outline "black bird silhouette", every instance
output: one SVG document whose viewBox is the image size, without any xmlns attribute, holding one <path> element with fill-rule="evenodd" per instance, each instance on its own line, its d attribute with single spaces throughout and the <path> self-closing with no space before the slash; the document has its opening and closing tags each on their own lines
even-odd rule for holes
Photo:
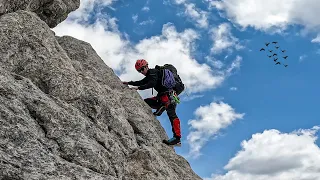
<svg viewBox="0 0 320 180">
<path fill-rule="evenodd" d="M 278 62 L 274 65 L 280 64 L 282 63 Z"/>
<path fill-rule="evenodd" d="M 287 59 L 288 56 L 285 56 L 282 58 Z"/>
<path fill-rule="evenodd" d="M 278 46 L 274 47 L 277 49 L 280 47 Z"/>
<path fill-rule="evenodd" d="M 274 58 L 275 63 L 278 59 L 279 58 Z"/>
<path fill-rule="evenodd" d="M 284 65 L 286 67 L 289 65 Z"/>
<path fill-rule="evenodd" d="M 271 54 L 270 56 L 268 55 L 269 58 L 273 57 L 272 56 Z"/>
<path fill-rule="evenodd" d="M 272 52 L 274 50 L 269 50 L 269 52 Z"/>
<path fill-rule="evenodd" d="M 273 56 L 277 56 L 276 52 L 275 54 L 274 52 Z"/>
<path fill-rule="evenodd" d="M 271 43 L 276 44 L 278 43 L 274 41 L 274 42 Z"/>
<path fill-rule="evenodd" d="M 265 43 L 266 47 L 267 46 L 271 43 Z"/>
<path fill-rule="evenodd" d="M 260 51 L 265 51 L 265 49 L 263 48 L 261 48 Z"/>
<path fill-rule="evenodd" d="M 286 50 L 280 50 L 284 53 Z"/>
</svg>

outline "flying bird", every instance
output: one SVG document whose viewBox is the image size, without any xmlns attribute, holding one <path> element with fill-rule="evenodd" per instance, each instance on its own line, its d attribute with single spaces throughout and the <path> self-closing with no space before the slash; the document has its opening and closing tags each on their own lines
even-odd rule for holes
<svg viewBox="0 0 320 180">
<path fill-rule="evenodd" d="M 269 50 L 269 52 L 272 52 L 274 50 Z"/>
<path fill-rule="evenodd" d="M 265 49 L 263 48 L 261 48 L 260 51 L 265 51 Z"/>
<path fill-rule="evenodd" d="M 280 50 L 284 53 L 286 50 Z"/>
<path fill-rule="evenodd" d="M 273 56 L 271 55 L 267 57 L 271 58 Z"/>
<path fill-rule="evenodd" d="M 267 46 L 271 43 L 265 43 L 266 47 Z"/>
<path fill-rule="evenodd" d="M 274 62 L 276 62 L 278 59 L 279 58 L 274 58 Z"/>
<path fill-rule="evenodd" d="M 286 67 L 289 65 L 284 65 Z"/>
<path fill-rule="evenodd" d="M 282 63 L 278 62 L 274 65 L 280 64 Z"/>
<path fill-rule="evenodd" d="M 274 47 L 277 49 L 280 47 L 278 46 Z"/>
<path fill-rule="evenodd" d="M 276 52 L 275 54 L 274 52 L 273 56 L 277 56 Z"/>
<path fill-rule="evenodd" d="M 287 59 L 288 56 L 285 56 L 282 58 Z"/>
<path fill-rule="evenodd" d="M 276 44 L 278 43 L 274 41 L 274 42 L 271 43 Z"/>
</svg>

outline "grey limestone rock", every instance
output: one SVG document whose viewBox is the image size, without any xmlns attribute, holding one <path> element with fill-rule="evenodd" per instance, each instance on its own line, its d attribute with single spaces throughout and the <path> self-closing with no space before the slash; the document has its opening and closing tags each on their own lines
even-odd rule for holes
<svg viewBox="0 0 320 180">
<path fill-rule="evenodd" d="M 80 5 L 80 0 L 0 0 L 0 15 L 13 12 L 20 10 L 24 10 L 34 12 L 44 21 L 52 28 L 54 27 L 66 19 L 69 13 L 77 9 Z"/>
<path fill-rule="evenodd" d="M 48 180 L 59 179 L 70 179 L 143 180 L 147 179 L 164 180 L 196 180 L 201 178 L 195 174 L 186 160 L 175 153 L 174 149 L 161 143 L 162 139 L 168 138 L 160 123 L 152 114 L 151 110 L 138 93 L 123 85 L 112 69 L 107 66 L 88 43 L 66 36 L 57 38 L 48 25 L 34 13 L 29 11 L 20 10 L 0 16 L 0 142 L 0 179 L 18 179 L 29 180 L 44 179 Z"/>
</svg>

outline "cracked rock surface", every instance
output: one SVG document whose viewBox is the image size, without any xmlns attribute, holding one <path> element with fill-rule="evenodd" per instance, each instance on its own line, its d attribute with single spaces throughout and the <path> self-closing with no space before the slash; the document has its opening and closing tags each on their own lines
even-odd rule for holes
<svg viewBox="0 0 320 180">
<path fill-rule="evenodd" d="M 159 180 L 200 180 L 199 176 L 195 174 L 186 160 L 175 153 L 174 149 L 161 143 L 162 139 L 168 138 L 160 123 L 152 114 L 151 110 L 138 93 L 123 85 L 112 69 L 107 66 L 88 43 L 67 36 L 61 37 L 56 37 L 48 25 L 36 14 L 29 11 L 19 10 L 0 16 L 0 142 L 0 179 L 36 180 L 41 179 L 51 180 L 55 179 L 136 180 L 154 179 Z"/>
<path fill-rule="evenodd" d="M 54 27 L 66 19 L 69 13 L 77 9 L 80 5 L 80 0 L 0 0 L 0 15 L 13 12 L 20 10 L 24 10 L 33 12 L 35 13 L 52 28 Z"/>
</svg>

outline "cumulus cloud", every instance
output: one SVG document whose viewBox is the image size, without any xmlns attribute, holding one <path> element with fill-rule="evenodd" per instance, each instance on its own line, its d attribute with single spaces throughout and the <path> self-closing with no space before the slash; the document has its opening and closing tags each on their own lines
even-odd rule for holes
<svg viewBox="0 0 320 180">
<path fill-rule="evenodd" d="M 207 28 L 209 24 L 208 22 L 208 18 L 209 14 L 207 11 L 204 11 L 196 7 L 197 6 L 193 3 L 189 3 L 185 0 L 175 0 L 175 3 L 179 5 L 183 5 L 185 10 L 183 13 L 185 15 L 190 18 L 191 18 L 191 20 L 195 21 L 197 26 L 200 28 Z"/>
<path fill-rule="evenodd" d="M 141 10 L 147 12 L 151 11 L 150 10 L 149 4 L 149 0 L 147 0 L 146 4 L 144 6 Z"/>
<path fill-rule="evenodd" d="M 53 29 L 58 36 L 69 35 L 81 40 L 83 40 L 90 43 L 98 54 L 104 61 L 107 65 L 116 70 L 119 70 L 121 66 L 120 66 L 122 62 L 126 55 L 125 55 L 127 50 L 130 51 L 130 47 L 128 47 L 129 42 L 121 37 L 121 36 L 118 32 L 108 31 L 105 30 L 112 26 L 111 24 L 97 20 L 95 24 L 89 25 L 85 25 L 81 24 L 76 21 L 65 21 Z"/>
<path fill-rule="evenodd" d="M 117 19 L 106 14 L 101 14 L 97 13 L 95 17 L 95 21 L 86 22 L 86 14 L 90 14 L 89 7 L 84 12 L 81 8 L 73 13 L 78 16 L 73 15 L 53 29 L 58 36 L 68 35 L 90 43 L 97 53 L 104 61 L 109 66 L 116 71 L 118 76 L 124 81 L 135 80 L 139 80 L 143 78 L 142 74 L 137 73 L 134 67 L 135 59 L 143 58 L 148 60 L 150 66 L 153 67 L 158 64 L 170 63 L 176 66 L 189 94 L 196 93 L 216 88 L 227 78 L 231 71 L 236 68 L 233 64 L 239 61 L 236 58 L 230 65 L 226 65 L 218 70 L 213 70 L 210 64 L 200 63 L 191 55 L 195 49 L 195 42 L 200 36 L 197 32 L 191 29 L 185 29 L 184 31 L 178 32 L 173 24 L 169 23 L 163 25 L 162 33 L 145 39 L 140 40 L 136 45 L 129 41 L 129 35 L 119 32 L 117 25 Z M 107 1 L 97 0 L 93 2 L 81 1 L 82 3 L 95 3 L 98 7 L 110 6 L 112 1 Z M 138 91 L 143 97 L 150 96 L 151 90 L 149 91 Z"/>
<path fill-rule="evenodd" d="M 315 43 L 320 43 L 320 34 L 318 34 L 316 38 L 312 39 L 312 41 L 310 42 Z"/>
<path fill-rule="evenodd" d="M 211 52 L 214 54 L 220 54 L 222 51 L 227 50 L 231 51 L 234 48 L 238 49 L 242 49 L 244 47 L 240 45 L 238 38 L 234 37 L 231 32 L 231 26 L 227 23 L 223 23 L 216 27 L 212 28 L 210 32 L 213 43 L 213 47 L 211 48 Z"/>
<path fill-rule="evenodd" d="M 175 0 L 176 5 L 177 4 L 181 4 L 186 3 L 186 0 Z"/>
<path fill-rule="evenodd" d="M 84 20 L 87 21 L 90 16 L 91 12 L 96 8 L 101 9 L 111 5 L 114 2 L 118 0 L 81 0 L 79 8 L 75 11 L 71 12 L 68 17 L 70 19 Z"/>
<path fill-rule="evenodd" d="M 198 26 L 202 28 L 207 28 L 208 26 L 208 12 L 201 10 L 197 9 L 193 3 L 189 3 L 185 4 L 185 14 L 192 18 L 195 22 L 196 21 Z"/>
<path fill-rule="evenodd" d="M 145 6 L 142 8 L 142 11 L 148 12 L 150 9 L 149 7 Z"/>
<path fill-rule="evenodd" d="M 289 133 L 282 133 L 276 129 L 266 130 L 262 133 L 253 134 L 251 140 L 244 140 L 241 144 L 242 149 L 231 159 L 225 167 L 227 171 L 224 175 L 213 174 L 211 178 L 205 178 L 205 180 L 232 180 L 236 179 L 257 180 L 318 180 L 320 176 L 320 150 L 316 143 L 317 138 L 315 135 L 318 131 L 320 127 L 316 126 L 310 129 L 302 129 Z"/>
<path fill-rule="evenodd" d="M 138 44 L 132 45 L 128 40 L 124 39 L 120 33 L 115 31 L 106 31 L 106 27 L 109 23 L 97 21 L 95 24 L 89 25 L 84 25 L 74 21 L 65 21 L 53 29 L 58 36 L 69 35 L 81 40 L 83 40 L 90 43 L 106 64 L 115 70 L 121 71 L 120 78 L 124 80 L 137 80 L 143 77 L 135 71 L 134 66 L 135 60 L 139 58 L 144 58 L 148 60 L 150 65 L 154 67 L 157 64 L 171 63 L 177 67 L 183 81 L 187 85 L 189 93 L 198 92 L 218 87 L 225 79 L 226 75 L 223 70 L 219 73 L 213 72 L 208 64 L 199 64 L 195 59 L 191 57 L 191 53 L 194 40 L 199 37 L 195 31 L 188 29 L 180 33 L 176 31 L 175 27 L 171 23 L 164 25 L 162 35 L 156 36 L 146 39 L 141 40 Z"/>
<path fill-rule="evenodd" d="M 225 64 L 220 60 L 218 60 L 215 58 L 210 56 L 206 56 L 205 59 L 206 59 L 208 64 L 210 64 L 215 68 L 219 69 L 223 68 Z"/>
<path fill-rule="evenodd" d="M 318 18 L 320 15 L 320 10 L 319 12 L 320 5 L 318 0 L 280 0 L 282 1 L 274 0 L 267 0 L 269 1 L 261 0 L 224 0 L 220 1 L 214 0 L 207 0 L 211 6 L 216 8 L 222 11 L 222 16 L 227 18 L 236 24 L 244 28 L 251 27 L 259 30 L 266 31 L 277 31 L 281 32 L 291 25 L 301 25 L 305 27 L 309 31 L 314 31 L 319 32 L 320 28 L 320 19 Z"/>
<path fill-rule="evenodd" d="M 187 139 L 190 146 L 190 150 L 189 155 L 196 158 L 201 155 L 200 151 L 203 146 L 213 137 L 217 135 L 221 129 L 225 128 L 233 123 L 236 119 L 243 119 L 244 113 L 240 114 L 235 112 L 235 111 L 230 105 L 220 101 L 221 102 L 212 102 L 211 104 L 197 108 L 195 112 L 195 119 L 188 120 L 188 123 L 191 127 L 191 132 L 188 134 Z"/>
<path fill-rule="evenodd" d="M 177 67 L 183 81 L 191 92 L 199 92 L 205 89 L 214 88 L 221 84 L 225 78 L 224 74 L 214 74 L 211 69 L 207 64 L 199 64 L 195 59 L 191 57 L 192 47 L 194 40 L 198 38 L 199 36 L 194 30 L 188 29 L 180 33 L 177 32 L 175 28 L 172 24 L 166 24 L 163 29 L 162 36 L 154 36 L 148 39 L 141 40 L 140 43 L 135 46 L 135 49 L 139 52 L 140 56 L 144 57 L 150 60 L 151 64 L 155 65 L 156 64 L 170 63 Z M 123 78 L 127 78 L 131 77 L 131 73 L 120 76 Z M 132 63 L 128 68 L 128 73 L 132 69 L 133 65 Z"/>
</svg>

